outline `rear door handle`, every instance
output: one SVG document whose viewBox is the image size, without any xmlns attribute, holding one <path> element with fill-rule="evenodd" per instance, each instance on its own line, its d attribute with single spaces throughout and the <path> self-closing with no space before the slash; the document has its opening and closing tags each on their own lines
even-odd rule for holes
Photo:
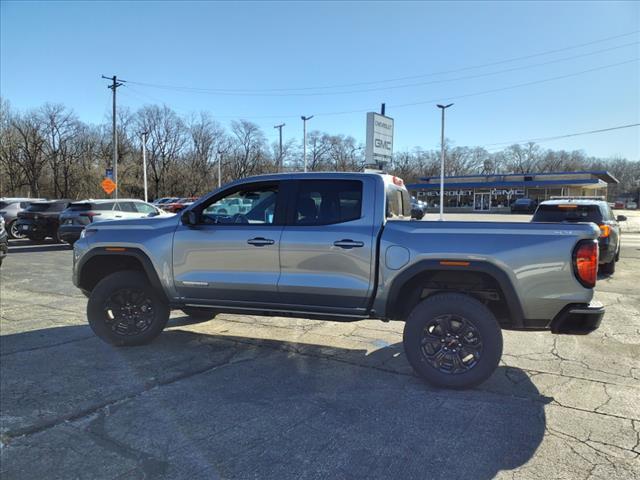
<svg viewBox="0 0 640 480">
<path fill-rule="evenodd" d="M 251 245 L 259 247 L 268 245 L 272 245 L 276 242 L 275 241 L 271 239 L 267 239 L 262 237 L 258 237 L 247 240 L 249 241 L 246 242 Z"/>
<path fill-rule="evenodd" d="M 332 245 L 345 249 L 349 249 L 353 248 L 362 247 L 364 246 L 364 242 L 358 241 L 354 241 L 350 239 L 342 239 L 344 240 L 335 241 Z"/>
</svg>

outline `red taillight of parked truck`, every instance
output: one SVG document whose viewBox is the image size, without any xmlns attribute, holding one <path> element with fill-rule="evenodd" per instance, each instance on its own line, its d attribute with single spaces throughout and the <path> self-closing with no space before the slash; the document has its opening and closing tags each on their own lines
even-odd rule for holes
<svg viewBox="0 0 640 480">
<path fill-rule="evenodd" d="M 597 240 L 583 240 L 576 245 L 573 255 L 573 263 L 574 273 L 580 284 L 587 288 L 592 288 L 596 285 L 599 256 L 599 250 Z"/>
</svg>

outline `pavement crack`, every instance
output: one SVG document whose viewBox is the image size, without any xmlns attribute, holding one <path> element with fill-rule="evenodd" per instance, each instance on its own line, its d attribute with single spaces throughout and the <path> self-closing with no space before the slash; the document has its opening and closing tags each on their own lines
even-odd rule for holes
<svg viewBox="0 0 640 480">
<path fill-rule="evenodd" d="M 92 334 L 86 336 L 61 342 L 35 347 L 19 350 L 3 354 L 0 354 L 0 358 L 2 357 L 6 357 L 22 353 L 35 351 L 42 350 L 59 346 L 77 342 L 83 341 L 88 339 L 97 338 Z"/>
<path fill-rule="evenodd" d="M 238 352 L 235 348 L 229 355 L 220 362 L 206 365 L 200 368 L 183 372 L 166 379 L 160 380 L 156 380 L 146 383 L 142 388 L 121 397 L 103 402 L 97 404 L 66 415 L 62 415 L 46 421 L 4 432 L 2 436 L 2 441 L 5 445 L 18 438 L 33 435 L 50 429 L 67 422 L 73 422 L 95 414 L 103 410 L 120 404 L 140 396 L 153 389 L 169 385 L 229 365 L 247 362 L 255 360 L 255 358 L 243 358 L 233 362 Z"/>
</svg>

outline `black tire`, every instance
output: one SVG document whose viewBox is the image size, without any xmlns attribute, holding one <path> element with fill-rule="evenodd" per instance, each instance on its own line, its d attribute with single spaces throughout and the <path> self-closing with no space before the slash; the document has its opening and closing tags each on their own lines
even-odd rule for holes
<svg viewBox="0 0 640 480">
<path fill-rule="evenodd" d="M 180 309 L 184 314 L 190 317 L 194 320 L 199 321 L 205 321 L 212 320 L 216 316 L 217 312 L 213 310 L 204 308 L 192 307 L 184 307 Z"/>
<path fill-rule="evenodd" d="M 10 239 L 21 239 L 26 238 L 26 235 L 22 234 L 20 234 L 17 228 L 17 220 L 13 220 L 13 221 L 9 223 L 6 227 L 7 234 Z"/>
<path fill-rule="evenodd" d="M 87 315 L 90 326 L 96 335 L 104 341 L 113 345 L 122 346 L 142 345 L 148 343 L 160 334 L 166 325 L 169 318 L 170 309 L 162 293 L 155 291 L 143 273 L 135 270 L 127 270 L 114 273 L 101 280 L 92 290 L 87 306 Z M 120 309 L 114 312 L 116 308 Z"/>
<path fill-rule="evenodd" d="M 481 302 L 467 295 L 458 293 L 444 293 L 434 295 L 416 305 L 406 320 L 403 336 L 404 349 L 409 362 L 418 375 L 433 386 L 456 389 L 471 388 L 483 382 L 490 377 L 497 367 L 502 354 L 503 340 L 501 328 L 492 312 Z M 442 328 L 443 323 L 453 328 Z M 437 367 L 437 362 L 443 362 Z"/>
<path fill-rule="evenodd" d="M 599 272 L 606 275 L 613 275 L 615 272 L 616 265 L 616 261 L 615 256 L 610 262 L 603 264 L 602 263 L 599 267 Z"/>
</svg>

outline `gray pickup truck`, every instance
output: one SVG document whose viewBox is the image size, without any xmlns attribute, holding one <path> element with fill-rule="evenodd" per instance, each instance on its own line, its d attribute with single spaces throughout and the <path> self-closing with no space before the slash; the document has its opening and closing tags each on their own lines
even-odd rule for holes
<svg viewBox="0 0 640 480">
<path fill-rule="evenodd" d="M 592 224 L 420 221 L 410 219 L 411 200 L 401 179 L 387 175 L 367 173 L 309 173 L 259 176 L 236 181 L 204 196 L 178 216 L 113 221 L 89 225 L 74 246 L 73 282 L 89 297 L 87 313 L 90 326 L 101 339 L 116 345 L 146 344 L 162 332 L 172 309 L 180 309 L 197 320 L 212 319 L 218 312 L 300 317 L 337 321 L 354 321 L 370 318 L 405 321 L 403 339 L 407 359 L 419 376 L 434 385 L 451 388 L 471 387 L 487 379 L 496 368 L 502 353 L 502 329 L 549 330 L 554 333 L 588 333 L 598 327 L 605 310 L 592 301 L 598 263 L 598 227 Z M 220 213 L 219 205 L 239 200 L 249 207 L 242 213 Z"/>
</svg>

